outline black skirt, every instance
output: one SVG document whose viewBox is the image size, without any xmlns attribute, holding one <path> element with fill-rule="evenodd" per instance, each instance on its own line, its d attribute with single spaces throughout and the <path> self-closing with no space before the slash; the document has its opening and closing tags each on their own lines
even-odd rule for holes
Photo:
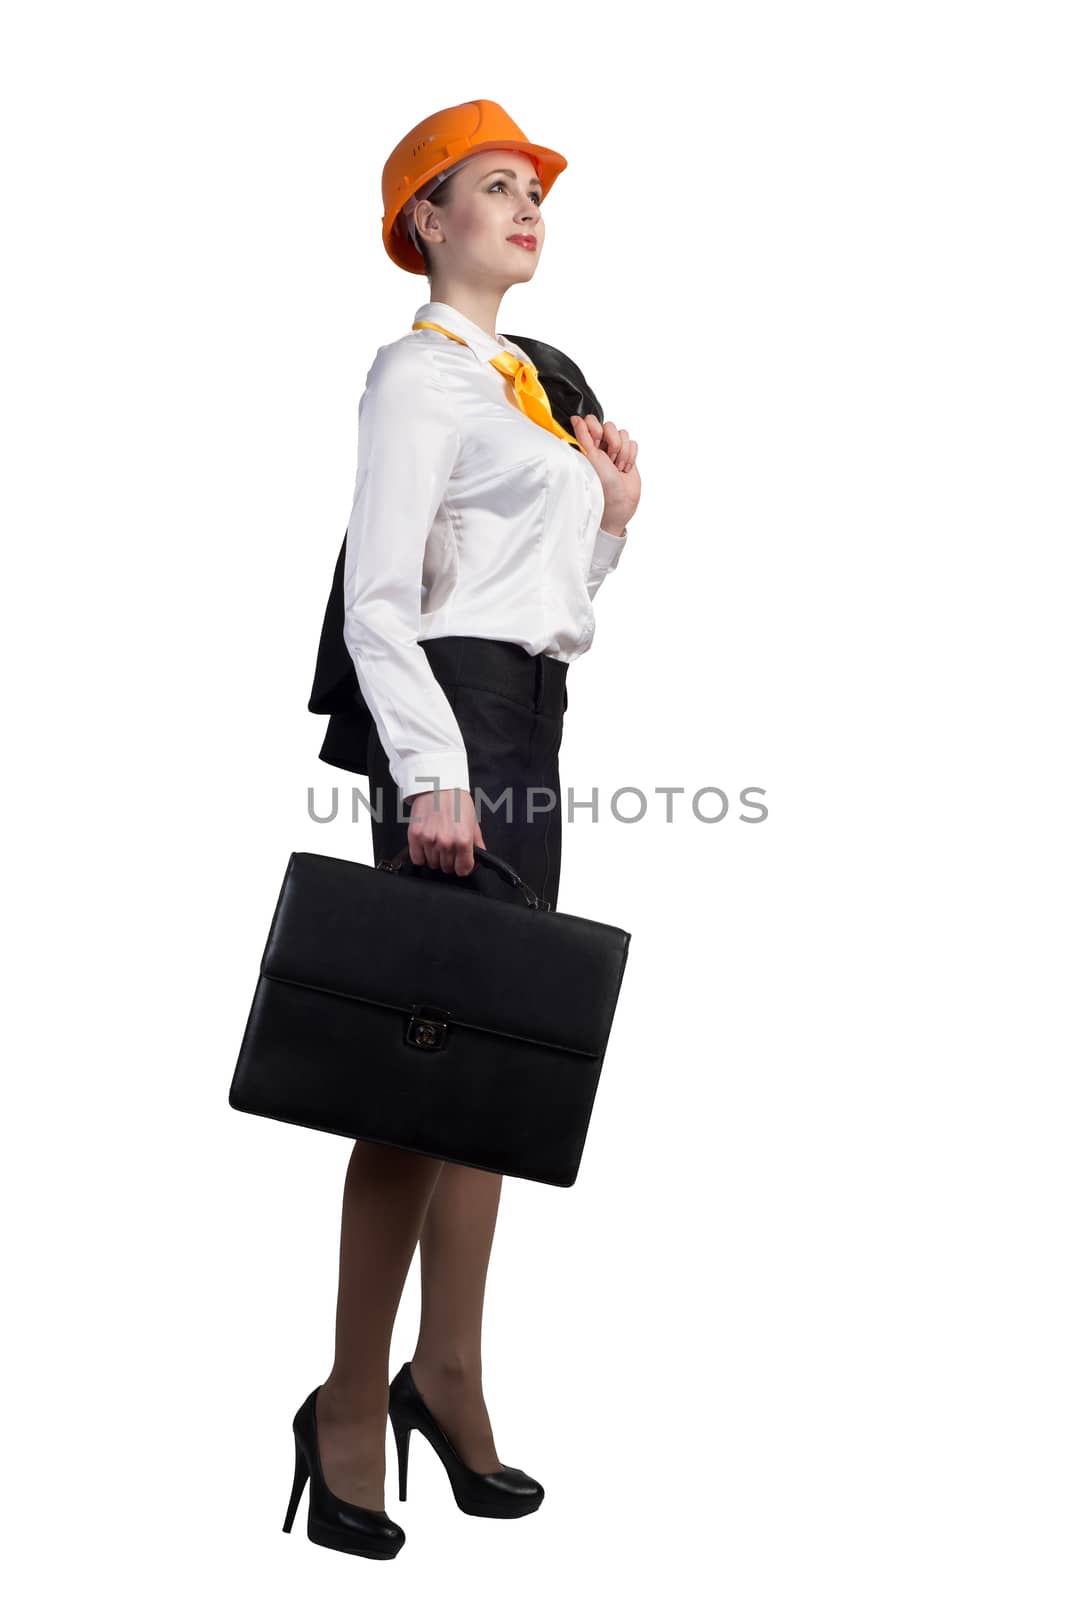
<svg viewBox="0 0 1068 1600">
<path fill-rule="evenodd" d="M 487 850 L 505 861 L 555 910 L 560 882 L 562 826 L 558 760 L 565 709 L 567 664 L 544 655 L 532 655 L 515 643 L 467 636 L 452 636 L 419 641 L 457 717 L 467 752 L 470 789 Z M 411 802 L 401 800 L 376 728 L 372 728 L 368 745 L 367 770 L 375 863 L 406 847 Z M 520 895 L 487 866 L 477 864 L 467 877 L 422 865 L 404 869 L 414 875 L 449 881 L 466 889 L 521 903 Z"/>
</svg>

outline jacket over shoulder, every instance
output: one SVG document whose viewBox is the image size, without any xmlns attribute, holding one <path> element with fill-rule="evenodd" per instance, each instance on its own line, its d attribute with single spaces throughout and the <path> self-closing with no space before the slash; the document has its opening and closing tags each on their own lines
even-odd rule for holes
<svg viewBox="0 0 1068 1600">
<path fill-rule="evenodd" d="M 361 402 L 360 451 L 354 512 L 358 523 L 367 542 L 354 563 L 349 548 L 350 517 L 338 554 L 321 630 L 309 711 L 330 718 L 319 754 L 325 763 L 366 776 L 368 746 L 375 723 L 354 662 L 363 650 L 368 658 L 391 643 L 402 652 L 412 682 L 425 682 L 421 669 L 431 676 L 429 661 L 409 629 L 418 608 L 418 587 L 405 597 L 409 628 L 400 639 L 387 641 L 380 630 L 390 612 L 376 593 L 374 537 L 379 524 L 373 513 L 377 486 L 400 481 L 398 461 L 378 460 L 379 449 L 391 449 L 390 439 L 374 427 L 375 412 L 364 407 L 373 383 L 376 400 L 387 400 L 392 385 L 426 385 L 420 400 L 430 418 L 439 417 L 440 458 L 436 463 L 428 458 L 424 470 L 407 476 L 412 505 L 404 507 L 412 540 L 425 539 L 437 473 L 442 472 L 450 445 L 447 421 L 443 395 L 435 395 L 432 373 L 427 381 L 426 350 L 407 336 L 379 348 L 368 375 L 368 390 Z M 530 355 L 548 397 L 555 421 L 570 432 L 572 414 L 593 414 L 603 423 L 603 410 L 578 365 L 556 347 L 524 336 L 506 335 Z M 459 774 L 458 749 L 439 749 L 442 773 Z M 349 591 L 349 616 L 364 619 L 346 637 L 346 586 Z M 441 727 L 455 720 L 442 690 Z M 407 440 L 400 437 L 391 444 L 396 451 L 408 450 Z M 380 475 L 367 471 L 373 452 Z M 389 526 L 399 526 L 394 515 Z"/>
</svg>

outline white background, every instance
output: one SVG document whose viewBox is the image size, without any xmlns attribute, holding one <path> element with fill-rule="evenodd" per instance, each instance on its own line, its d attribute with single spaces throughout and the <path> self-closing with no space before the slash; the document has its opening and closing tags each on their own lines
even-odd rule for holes
<svg viewBox="0 0 1068 1600">
<path fill-rule="evenodd" d="M 6 22 L 3 42 L 6 847 L 6 1555 L 26 1555 L 19 1593 L 334 1595 L 572 1595 L 625 1583 L 741 1600 L 1055 1599 L 1066 1593 L 1064 610 L 1066 294 L 1064 54 L 1054 5 L 847 4 L 468 10 L 214 3 L 37 5 Z M 514 1525 L 461 1516 L 426 1442 L 413 1443 L 411 1499 L 399 1507 L 391 1441 L 386 1503 L 409 1537 L 394 1564 L 338 1556 L 280 1531 L 291 1479 L 291 1415 L 330 1368 L 345 1140 L 232 1112 L 226 1096 L 282 874 L 293 848 L 371 860 L 369 825 L 314 824 L 306 799 L 347 778 L 316 759 L 324 722 L 306 712 L 322 613 L 355 482 L 358 398 L 377 347 L 405 333 L 428 288 L 390 263 L 380 244 L 381 164 L 401 134 L 434 109 L 479 96 L 498 99 L 532 139 L 564 152 L 536 281 L 505 296 L 498 331 L 552 342 L 579 362 L 612 419 L 638 439 L 644 493 L 623 560 L 600 591 L 595 646 L 570 672 L 563 783 L 603 795 L 599 824 L 582 811 L 565 833 L 560 908 L 627 927 L 632 949 L 581 1172 L 573 1190 L 506 1180 L 486 1299 L 485 1382 L 499 1453 L 547 1484 L 542 1511 Z M 722 823 L 664 819 L 656 785 L 722 786 L 733 803 Z M 393 1369 L 410 1354 L 419 1311 L 414 1270 L 396 1323 Z M 623 784 L 650 796 L 641 822 L 614 821 L 605 802 Z M 767 822 L 742 824 L 736 797 L 747 784 L 766 790 Z"/>
</svg>

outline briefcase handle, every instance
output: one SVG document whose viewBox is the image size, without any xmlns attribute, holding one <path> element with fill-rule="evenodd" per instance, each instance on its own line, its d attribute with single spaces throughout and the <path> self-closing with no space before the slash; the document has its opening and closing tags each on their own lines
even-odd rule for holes
<svg viewBox="0 0 1068 1600">
<path fill-rule="evenodd" d="M 551 903 L 539 897 L 535 892 L 504 859 L 478 846 L 473 846 L 476 868 L 481 865 L 492 868 L 504 881 L 521 892 L 528 906 L 532 909 L 550 911 Z M 379 869 L 398 872 L 406 865 L 415 867 L 411 861 L 408 846 L 404 845 L 393 858 L 384 857 L 376 864 Z"/>
</svg>

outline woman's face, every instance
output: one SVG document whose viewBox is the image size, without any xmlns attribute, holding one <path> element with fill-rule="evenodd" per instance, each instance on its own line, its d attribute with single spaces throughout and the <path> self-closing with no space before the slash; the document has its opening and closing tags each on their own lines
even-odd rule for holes
<svg viewBox="0 0 1068 1600">
<path fill-rule="evenodd" d="M 424 225 L 434 243 L 430 258 L 453 275 L 484 281 L 514 283 L 533 277 L 545 234 L 540 208 L 542 190 L 535 163 L 526 155 L 513 150 L 489 150 L 470 161 L 455 175 L 447 203 L 436 208 L 427 200 L 419 209 L 424 212 Z"/>
</svg>

